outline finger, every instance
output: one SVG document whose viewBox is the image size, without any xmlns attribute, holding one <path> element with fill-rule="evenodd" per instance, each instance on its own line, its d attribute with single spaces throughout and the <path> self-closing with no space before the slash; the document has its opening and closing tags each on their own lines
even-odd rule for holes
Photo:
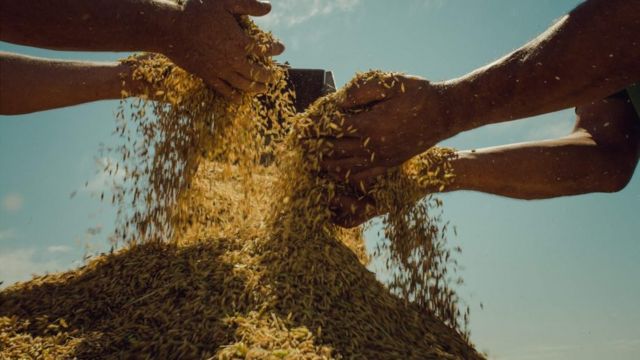
<svg viewBox="0 0 640 360">
<path fill-rule="evenodd" d="M 357 136 L 365 140 L 368 138 L 370 139 L 375 137 L 376 132 L 380 132 L 379 124 L 383 123 L 386 121 L 393 121 L 388 116 L 384 110 L 383 104 L 379 104 L 370 109 L 354 114 L 347 114 L 345 117 L 345 126 L 350 134 Z"/>
<path fill-rule="evenodd" d="M 367 193 L 371 190 L 376 183 L 378 179 L 378 177 L 387 174 L 388 168 L 380 166 L 369 168 L 350 174 L 348 181 L 355 187 Z"/>
<path fill-rule="evenodd" d="M 378 215 L 377 212 L 374 201 L 368 197 L 358 198 L 348 196 L 340 195 L 331 200 L 330 206 L 333 212 L 333 222 L 342 227 L 351 228 L 358 226 Z"/>
<path fill-rule="evenodd" d="M 251 81 L 245 78 L 239 74 L 234 71 L 224 74 L 224 79 L 228 84 L 237 89 L 241 90 L 245 92 L 254 93 L 262 93 L 266 92 L 267 88 L 266 84 Z"/>
<path fill-rule="evenodd" d="M 271 42 L 267 44 L 260 44 L 254 41 L 249 45 L 247 51 L 257 56 L 266 56 L 268 57 L 280 55 L 284 52 L 285 48 L 284 44 L 278 41 Z"/>
<path fill-rule="evenodd" d="M 368 169 L 368 163 L 366 158 L 347 158 L 345 159 L 334 160 L 328 159 L 323 159 L 320 163 L 320 167 L 333 179 L 340 182 L 349 182 L 351 174 Z"/>
<path fill-rule="evenodd" d="M 285 45 L 279 41 L 276 41 L 271 44 L 270 43 L 269 51 L 264 55 L 269 56 L 277 56 L 282 54 L 286 49 Z"/>
<path fill-rule="evenodd" d="M 224 81 L 218 78 L 214 78 L 214 79 L 207 82 L 215 91 L 229 101 L 238 104 L 242 101 L 241 95 L 234 90 L 231 86 Z"/>
<path fill-rule="evenodd" d="M 353 157 L 351 158 L 347 158 L 334 160 L 330 159 L 323 159 L 320 163 L 322 169 L 328 171 L 326 172 L 345 174 L 350 170 L 354 173 L 358 171 L 364 170 L 368 165 L 367 158 L 359 157 Z"/>
<path fill-rule="evenodd" d="M 365 106 L 377 102 L 381 101 L 387 98 L 391 95 L 391 91 L 378 79 L 361 79 L 363 80 L 358 80 L 354 83 L 349 85 L 346 91 L 345 101 L 338 105 L 344 109 L 351 109 Z"/>
<path fill-rule="evenodd" d="M 362 140 L 358 138 L 339 138 L 341 139 L 329 140 L 331 152 L 327 154 L 327 159 L 339 159 L 355 157 L 366 157 L 370 156 L 370 152 L 365 148 Z"/>
<path fill-rule="evenodd" d="M 271 11 L 271 6 L 270 2 L 266 1 L 254 0 L 227 0 L 225 3 L 225 8 L 231 13 L 237 15 L 263 16 L 267 14 Z"/>
<path fill-rule="evenodd" d="M 267 67 L 249 62 L 249 60 L 244 60 L 242 61 L 237 61 L 232 64 L 232 67 L 241 75 L 247 79 L 255 82 L 264 83 L 271 83 L 274 79 L 274 73 L 267 68 Z"/>
</svg>

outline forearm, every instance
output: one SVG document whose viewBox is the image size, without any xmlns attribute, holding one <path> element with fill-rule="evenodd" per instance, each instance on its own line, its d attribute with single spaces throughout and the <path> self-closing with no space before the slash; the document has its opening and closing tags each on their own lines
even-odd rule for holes
<svg viewBox="0 0 640 360">
<path fill-rule="evenodd" d="M 483 192 L 519 199 L 541 199 L 597 192 L 611 192 L 618 191 L 626 185 L 637 163 L 637 150 L 629 147 L 616 147 L 599 145 L 588 136 L 578 132 L 565 138 L 495 147 L 471 151 L 460 152 L 458 157 L 453 163 L 455 178 L 454 183 L 446 191 L 467 190 Z"/>
<path fill-rule="evenodd" d="M 164 25 L 171 22 L 175 13 L 178 8 L 174 1 L 166 0 L 0 0 L 0 40 L 24 45 L 62 50 L 111 51 L 152 51 L 159 52 L 160 44 L 168 34 L 164 33 Z"/>
<path fill-rule="evenodd" d="M 584 104 L 594 100 L 601 99 L 640 80 L 640 43 L 637 38 L 640 33 L 640 0 L 590 0 L 581 5 L 532 42 L 490 65 L 475 71 L 461 78 L 440 84 L 444 92 L 449 94 L 451 105 L 447 111 L 452 118 L 457 132 L 468 130 L 484 125 L 532 116 Z"/>
<path fill-rule="evenodd" d="M 128 66 L 117 62 L 83 62 L 42 59 L 0 52 L 0 113 L 6 115 L 21 114 L 79 104 L 93 101 L 120 98 L 123 90 L 130 92 L 134 91 L 134 83 L 129 80 L 130 70 Z"/>
</svg>

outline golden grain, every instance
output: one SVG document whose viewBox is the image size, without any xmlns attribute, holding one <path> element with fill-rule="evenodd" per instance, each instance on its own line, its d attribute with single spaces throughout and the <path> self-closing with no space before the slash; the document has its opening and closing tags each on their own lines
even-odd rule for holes
<svg viewBox="0 0 640 360">
<path fill-rule="evenodd" d="M 0 293 L 0 358 L 85 359 L 132 358 L 234 359 L 482 359 L 468 342 L 465 327 L 469 311 L 462 311 L 454 288 L 452 251 L 446 245 L 446 225 L 438 212 L 443 203 L 434 197 L 419 201 L 424 194 L 451 182 L 450 150 L 436 148 L 379 178 L 375 187 L 358 190 L 323 175 L 319 165 L 324 150 L 322 138 L 351 132 L 336 104 L 345 96 L 344 89 L 316 101 L 305 114 L 295 114 L 284 68 L 265 58 L 253 58 L 280 74 L 264 97 L 245 95 L 241 105 L 231 105 L 208 90 L 203 83 L 159 55 L 126 60 L 137 66 L 136 76 L 148 83 L 148 96 L 161 102 L 140 99 L 120 108 L 116 133 L 126 141 L 116 150 L 127 177 L 124 185 L 114 190 L 120 220 L 114 246 L 120 249 L 95 257 L 81 268 L 64 273 L 47 275 L 7 288 Z M 364 246 L 362 227 L 348 230 L 333 225 L 330 200 L 341 193 L 375 198 L 377 212 L 389 212 L 382 222 L 387 241 L 373 254 L 386 263 L 392 280 L 385 287 L 366 267 L 370 260 Z M 358 75 L 357 80 L 383 81 L 390 89 L 398 85 L 394 74 L 371 72 Z M 243 17 L 246 31 L 265 45 L 271 38 Z"/>
</svg>

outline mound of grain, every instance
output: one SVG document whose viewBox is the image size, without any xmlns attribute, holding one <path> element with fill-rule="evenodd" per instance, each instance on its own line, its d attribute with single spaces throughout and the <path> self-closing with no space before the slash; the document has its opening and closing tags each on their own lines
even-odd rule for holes
<svg viewBox="0 0 640 360">
<path fill-rule="evenodd" d="M 261 197 L 252 198 L 253 205 L 249 213 L 244 207 L 243 181 L 224 179 L 224 167 L 212 162 L 201 165 L 192 189 L 200 195 L 190 199 L 193 223 L 175 243 L 157 242 L 136 245 L 95 259 L 80 269 L 66 273 L 46 276 L 4 290 L 0 296 L 0 353 L 7 358 L 38 357 L 91 359 L 121 357 L 185 358 L 258 359 L 298 358 L 429 359 L 468 359 L 479 358 L 462 337 L 427 312 L 392 295 L 365 267 L 366 261 L 359 230 L 336 230 L 334 235 L 310 240 L 274 237 L 269 232 L 270 202 Z M 275 185 L 277 178 L 263 175 L 265 184 Z"/>
</svg>

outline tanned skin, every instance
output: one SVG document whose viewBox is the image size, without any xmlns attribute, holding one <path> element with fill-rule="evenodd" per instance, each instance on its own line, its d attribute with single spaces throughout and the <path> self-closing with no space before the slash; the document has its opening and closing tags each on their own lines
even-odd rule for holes
<svg viewBox="0 0 640 360">
<path fill-rule="evenodd" d="M 456 157 L 451 163 L 455 175 L 454 182 L 443 191 L 447 192 L 462 190 L 478 191 L 517 199 L 530 200 L 544 199 L 597 192 L 611 193 L 622 190 L 632 178 L 640 156 L 640 118 L 627 96 L 618 95 L 576 108 L 576 122 L 573 131 L 566 136 L 555 139 L 536 141 L 458 152 Z M 336 223 L 345 227 L 353 227 L 361 224 L 373 217 L 382 214 L 370 197 L 343 197 L 335 200 Z M 424 197 L 441 189 L 424 189 Z M 367 186 L 373 186 L 374 182 L 368 182 Z"/>
<path fill-rule="evenodd" d="M 95 62 L 56 60 L 39 58 L 0 52 L 0 78 L 2 82 L 0 100 L 0 113 L 4 115 L 16 115 L 80 104 L 99 100 L 116 99 L 122 98 L 122 90 L 131 96 L 143 95 L 143 84 L 131 79 L 132 70 L 128 64 L 117 62 Z"/>
<path fill-rule="evenodd" d="M 216 91 L 231 100 L 238 101 L 240 97 L 239 91 L 263 92 L 273 74 L 263 66 L 250 63 L 248 59 L 248 49 L 257 52 L 261 51 L 241 29 L 235 16 L 240 15 L 263 16 L 271 10 L 270 3 L 257 0 L 186 0 L 179 5 L 176 1 L 159 0 L 0 0 L 0 40 L 23 45 L 59 50 L 84 51 L 144 51 L 164 54 L 186 70 L 199 76 Z M 1 92 L 5 97 L 20 85 L 3 78 Z M 284 52 L 284 45 L 275 42 L 264 51 L 268 55 L 276 55 Z M 41 63 L 35 63 L 34 71 L 42 71 Z M 82 71 L 86 70 L 87 64 L 79 65 Z M 59 71 L 58 65 L 53 65 L 51 69 Z M 3 64 L 13 59 L 4 59 Z M 3 98 L 3 103 L 10 102 Z"/>
<path fill-rule="evenodd" d="M 322 164 L 328 174 L 337 178 L 346 178 L 355 185 L 372 182 L 375 177 L 425 151 L 442 140 L 481 126 L 534 116 L 577 106 L 578 120 L 576 132 L 566 138 L 480 150 L 474 153 L 461 152 L 457 167 L 458 182 L 455 189 L 469 189 L 519 198 L 543 198 L 617 189 L 630 178 L 637 161 L 637 129 L 630 125 L 633 109 L 629 103 L 604 98 L 640 81 L 640 0 L 587 0 L 531 42 L 491 64 L 478 69 L 458 79 L 435 83 L 417 77 L 401 76 L 400 84 L 389 88 L 375 81 L 362 81 L 348 89 L 344 109 L 365 109 L 347 116 L 345 126 L 352 126 L 359 131 L 353 136 L 327 140 L 331 142 L 333 151 Z M 336 222 L 353 227 L 376 213 L 362 215 L 367 199 L 341 199 L 335 204 Z M 607 122 L 623 133 L 612 143 L 595 142 L 607 129 L 603 126 Z M 357 209 L 356 214 L 350 214 L 354 204 Z"/>
<path fill-rule="evenodd" d="M 640 153 L 640 120 L 631 102 L 623 97 L 614 97 L 578 107 L 576 111 L 576 124 L 570 135 L 556 139 L 531 142 L 460 152 L 458 159 L 453 161 L 454 172 L 458 175 L 447 191 L 464 190 L 474 190 L 514 198 L 529 200 L 542 199 L 596 192 L 616 192 L 625 188 L 634 173 Z"/>
</svg>

